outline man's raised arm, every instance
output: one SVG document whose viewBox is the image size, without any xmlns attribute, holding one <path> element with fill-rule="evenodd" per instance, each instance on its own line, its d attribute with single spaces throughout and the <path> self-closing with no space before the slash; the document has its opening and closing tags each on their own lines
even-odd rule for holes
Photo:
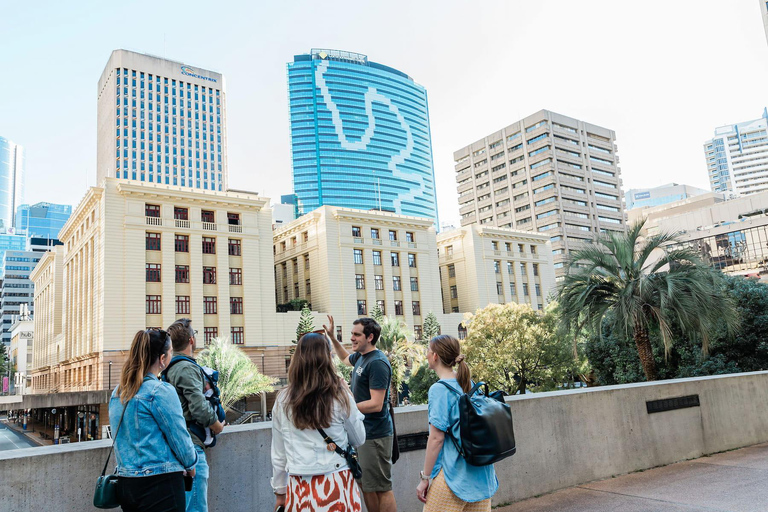
<svg viewBox="0 0 768 512">
<path fill-rule="evenodd" d="M 340 342 L 337 339 L 335 333 L 335 326 L 333 317 L 328 314 L 328 318 L 330 326 L 323 325 L 326 334 L 330 339 L 333 347 L 337 355 L 342 362 L 349 366 L 353 366 L 349 361 L 349 355 L 350 355 Z"/>
</svg>

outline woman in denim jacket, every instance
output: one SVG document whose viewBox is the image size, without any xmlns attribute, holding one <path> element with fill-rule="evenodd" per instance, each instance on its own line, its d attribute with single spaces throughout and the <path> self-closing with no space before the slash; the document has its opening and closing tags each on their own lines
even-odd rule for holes
<svg viewBox="0 0 768 512">
<path fill-rule="evenodd" d="M 185 497 L 184 474 L 194 477 L 197 455 L 187 430 L 177 393 L 171 385 L 159 381 L 157 376 L 171 360 L 171 341 L 165 331 L 154 330 L 139 331 L 134 337 L 127 360 L 123 369 L 119 386 L 114 391 L 110 400 L 109 413 L 113 430 L 116 434 L 114 441 L 118 479 L 118 494 L 123 512 L 185 512 Z"/>
<path fill-rule="evenodd" d="M 331 358 L 330 345 L 326 337 L 317 333 L 308 333 L 299 340 L 288 371 L 289 385 L 277 398 L 272 413 L 272 457 L 273 471 L 272 485 L 276 498 L 275 510 L 284 505 L 286 512 L 312 511 L 317 512 L 360 512 L 362 506 L 358 487 L 344 457 L 330 449 L 316 428 L 321 428 L 343 450 L 349 445 L 357 447 L 365 441 L 364 415 L 358 411 L 353 397 L 346 384 L 337 373 Z"/>
</svg>

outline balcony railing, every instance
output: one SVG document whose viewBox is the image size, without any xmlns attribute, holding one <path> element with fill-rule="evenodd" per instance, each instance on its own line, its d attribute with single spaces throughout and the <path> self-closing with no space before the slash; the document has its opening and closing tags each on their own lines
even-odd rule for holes
<svg viewBox="0 0 768 512">
<path fill-rule="evenodd" d="M 217 229 L 217 224 L 212 222 L 202 222 L 202 229 L 216 231 Z"/>
<path fill-rule="evenodd" d="M 230 234 L 231 233 L 242 233 L 242 226 L 238 225 L 228 225 Z"/>
<path fill-rule="evenodd" d="M 190 221 L 187 219 L 175 219 L 175 227 L 180 228 L 190 228 Z"/>
<path fill-rule="evenodd" d="M 157 226 L 161 226 L 163 225 L 161 217 L 152 217 L 146 216 L 145 219 L 147 225 Z"/>
</svg>

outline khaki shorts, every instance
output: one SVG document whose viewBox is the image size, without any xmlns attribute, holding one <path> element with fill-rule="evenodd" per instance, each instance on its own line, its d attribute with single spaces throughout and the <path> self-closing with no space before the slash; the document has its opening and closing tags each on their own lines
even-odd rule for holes
<svg viewBox="0 0 768 512">
<path fill-rule="evenodd" d="M 359 482 L 363 492 L 367 493 L 374 492 L 384 492 L 392 490 L 391 470 L 392 466 L 391 460 L 393 435 L 381 438 L 368 440 L 358 448 L 358 456 L 363 475 Z"/>
</svg>

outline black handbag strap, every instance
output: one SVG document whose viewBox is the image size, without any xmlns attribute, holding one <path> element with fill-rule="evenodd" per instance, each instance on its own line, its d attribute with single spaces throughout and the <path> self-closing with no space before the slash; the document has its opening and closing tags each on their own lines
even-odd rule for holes
<svg viewBox="0 0 768 512">
<path fill-rule="evenodd" d="M 114 447 L 115 440 L 118 434 L 125 414 L 129 400 L 125 405 L 119 421 L 117 430 L 112 438 L 112 442 L 109 453 L 104 466 L 101 476 L 105 476 L 106 470 L 113 451 Z"/>
<path fill-rule="evenodd" d="M 323 438 L 325 442 L 329 445 L 333 444 L 335 447 L 335 452 L 343 457 L 346 457 L 344 449 L 343 451 L 334 440 L 328 436 L 322 428 L 318 428 L 316 429 Z"/>
</svg>

